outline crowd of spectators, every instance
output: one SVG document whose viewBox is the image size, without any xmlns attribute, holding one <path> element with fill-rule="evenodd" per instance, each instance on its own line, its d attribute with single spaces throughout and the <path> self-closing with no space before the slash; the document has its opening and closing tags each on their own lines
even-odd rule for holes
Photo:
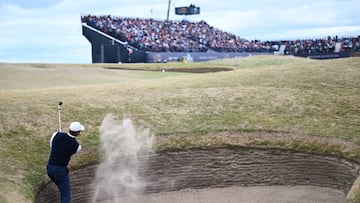
<svg viewBox="0 0 360 203">
<path fill-rule="evenodd" d="M 151 18 L 147 19 L 139 18 L 117 17 L 106 15 L 99 16 L 93 15 L 85 15 L 81 17 L 82 22 L 127 43 L 135 48 L 155 52 L 204 52 L 208 51 L 227 52 L 270 52 L 279 51 L 280 45 L 285 45 L 284 54 L 324 52 L 334 52 L 337 43 L 340 43 L 340 51 L 360 51 L 360 36 L 349 38 L 328 37 L 324 39 L 293 40 L 283 41 L 271 41 L 247 40 L 234 35 L 211 26 L 204 21 L 196 22 L 190 22 L 185 20 L 177 21 L 156 20 Z"/>
<path fill-rule="evenodd" d="M 285 50 L 286 54 L 293 54 L 316 53 L 324 53 L 324 52 L 328 53 L 335 52 L 336 48 L 336 44 L 339 43 L 338 52 L 343 52 L 360 51 L 360 36 L 351 38 L 345 38 L 345 37 L 340 39 L 339 40 L 337 36 L 333 37 L 328 37 L 324 39 L 311 39 L 303 40 L 283 41 L 283 42 L 286 46 Z"/>
</svg>

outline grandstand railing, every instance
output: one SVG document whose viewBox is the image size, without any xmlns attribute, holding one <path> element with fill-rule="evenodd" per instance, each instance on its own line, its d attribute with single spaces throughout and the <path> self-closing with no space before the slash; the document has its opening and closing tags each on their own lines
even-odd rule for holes
<svg viewBox="0 0 360 203">
<path fill-rule="evenodd" d="M 113 43 L 117 42 L 117 43 L 122 45 L 127 48 L 129 48 L 133 50 L 137 51 L 138 49 L 130 45 L 126 42 L 124 42 L 101 31 L 86 24 L 87 23 L 82 23 L 82 27 L 83 26 L 103 36 L 110 39 L 112 42 Z"/>
</svg>

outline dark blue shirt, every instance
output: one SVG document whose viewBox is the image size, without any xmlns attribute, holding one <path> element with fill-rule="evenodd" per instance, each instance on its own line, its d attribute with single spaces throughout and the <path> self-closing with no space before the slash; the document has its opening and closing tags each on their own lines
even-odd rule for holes
<svg viewBox="0 0 360 203">
<path fill-rule="evenodd" d="M 54 133 L 54 134 L 50 141 L 51 151 L 48 163 L 49 164 L 57 166 L 67 166 L 70 160 L 71 156 L 77 152 L 80 148 L 80 144 L 78 142 L 75 138 L 75 137 L 63 132 L 56 132 L 58 133 Z"/>
</svg>

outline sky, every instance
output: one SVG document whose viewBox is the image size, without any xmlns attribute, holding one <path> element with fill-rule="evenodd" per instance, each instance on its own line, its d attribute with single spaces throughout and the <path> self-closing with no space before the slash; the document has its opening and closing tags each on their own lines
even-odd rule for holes
<svg viewBox="0 0 360 203">
<path fill-rule="evenodd" d="M 170 1 L 170 20 L 181 20 L 185 18 L 190 21 L 198 21 L 202 20 L 219 29 L 249 40 L 257 39 L 262 40 L 282 40 L 324 38 L 328 36 L 355 37 L 360 35 L 360 0 L 299 0 L 295 1 L 289 0 L 223 0 L 219 1 L 197 0 L 76 0 L 0 0 L 0 62 L 21 63 L 64 63 L 87 64 L 91 63 L 91 44 L 82 34 L 80 17 L 87 14 L 98 15 L 107 15 L 127 17 L 153 18 L 166 21 L 168 6 Z M 192 4 L 200 8 L 200 15 L 184 16 L 175 15 L 175 7 L 188 6 Z"/>
</svg>

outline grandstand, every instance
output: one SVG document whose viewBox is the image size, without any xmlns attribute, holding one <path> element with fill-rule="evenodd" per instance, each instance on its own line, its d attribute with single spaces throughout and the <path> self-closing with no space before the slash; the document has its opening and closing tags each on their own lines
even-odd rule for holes
<svg viewBox="0 0 360 203">
<path fill-rule="evenodd" d="M 188 60 L 186 61 L 203 61 L 217 59 L 239 57 L 264 54 L 279 54 L 290 55 L 320 59 L 347 57 L 358 54 L 360 50 L 360 35 L 357 37 L 345 37 L 341 38 L 329 36 L 323 39 L 316 39 L 273 41 L 247 40 L 228 32 L 223 31 L 210 25 L 204 21 L 196 22 L 192 22 L 184 20 L 180 21 L 147 19 L 139 18 L 117 17 L 109 15 L 95 16 L 97 15 L 85 15 L 81 17 L 83 34 L 90 42 L 92 46 L 92 63 L 128 63 L 145 62 L 149 63 Z"/>
</svg>

